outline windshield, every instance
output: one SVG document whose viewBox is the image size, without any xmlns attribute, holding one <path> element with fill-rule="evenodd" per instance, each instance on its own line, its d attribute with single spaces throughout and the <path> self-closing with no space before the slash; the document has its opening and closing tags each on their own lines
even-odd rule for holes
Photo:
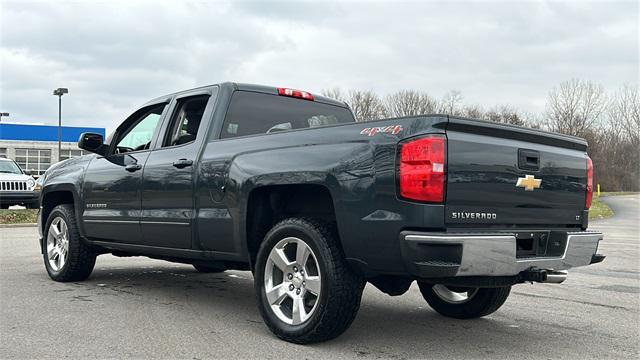
<svg viewBox="0 0 640 360">
<path fill-rule="evenodd" d="M 0 173 L 1 173 L 23 174 L 20 168 L 15 162 L 11 161 L 0 161 Z"/>
</svg>

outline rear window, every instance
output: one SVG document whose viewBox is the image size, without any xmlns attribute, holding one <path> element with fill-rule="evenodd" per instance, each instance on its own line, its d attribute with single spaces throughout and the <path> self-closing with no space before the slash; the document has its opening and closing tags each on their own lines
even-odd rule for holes
<svg viewBox="0 0 640 360">
<path fill-rule="evenodd" d="M 282 96 L 242 91 L 236 91 L 233 96 L 224 122 L 220 138 L 230 138 L 249 135 L 273 133 L 290 130 L 340 124 L 354 122 L 354 118 L 348 109 L 337 106 Z"/>
</svg>

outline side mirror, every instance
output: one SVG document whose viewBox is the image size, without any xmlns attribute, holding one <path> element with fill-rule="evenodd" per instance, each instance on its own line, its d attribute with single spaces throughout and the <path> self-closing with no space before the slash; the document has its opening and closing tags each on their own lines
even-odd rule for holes
<svg viewBox="0 0 640 360">
<path fill-rule="evenodd" d="M 31 170 L 24 169 L 23 172 L 26 176 L 27 175 L 31 176 L 32 174 Z"/>
<path fill-rule="evenodd" d="M 107 146 L 103 143 L 104 141 L 102 134 L 92 133 L 81 133 L 78 143 L 78 147 L 87 151 L 101 155 L 106 155 L 107 150 Z"/>
</svg>

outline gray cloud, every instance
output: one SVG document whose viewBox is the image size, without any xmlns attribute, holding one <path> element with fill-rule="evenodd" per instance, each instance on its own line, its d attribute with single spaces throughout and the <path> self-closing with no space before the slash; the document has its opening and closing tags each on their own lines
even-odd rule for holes
<svg viewBox="0 0 640 360">
<path fill-rule="evenodd" d="M 215 2 L 178 3 L 170 2 L 20 2 L 1 2 L 0 82 L 1 110 L 11 112 L 13 121 L 55 122 L 58 106 L 50 90 L 60 86 L 70 87 L 70 94 L 64 98 L 65 123 L 101 125 L 112 128 L 140 104 L 151 98 L 173 91 L 226 80 L 296 87 L 316 92 L 331 87 L 371 89 L 383 94 L 406 88 L 426 90 L 438 98 L 451 89 L 461 90 L 467 102 L 490 106 L 498 103 L 510 104 L 531 112 L 542 111 L 548 90 L 562 80 L 575 77 L 598 81 L 611 90 L 625 83 L 638 83 L 638 3 L 634 1 L 618 2 L 329 2 L 237 2 L 232 4 Z"/>
</svg>

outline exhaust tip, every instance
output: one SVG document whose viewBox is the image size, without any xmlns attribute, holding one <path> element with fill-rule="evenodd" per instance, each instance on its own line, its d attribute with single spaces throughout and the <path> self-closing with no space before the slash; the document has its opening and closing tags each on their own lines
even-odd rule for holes
<svg viewBox="0 0 640 360">
<path fill-rule="evenodd" d="M 532 268 L 519 274 L 521 280 L 526 281 L 544 283 L 561 283 L 565 281 L 569 272 L 565 270 L 551 270 L 535 268 Z"/>
<path fill-rule="evenodd" d="M 548 271 L 546 274 L 546 279 L 541 282 L 546 283 L 561 283 L 565 281 L 567 277 L 569 271 L 563 270 L 559 271 Z"/>
</svg>

